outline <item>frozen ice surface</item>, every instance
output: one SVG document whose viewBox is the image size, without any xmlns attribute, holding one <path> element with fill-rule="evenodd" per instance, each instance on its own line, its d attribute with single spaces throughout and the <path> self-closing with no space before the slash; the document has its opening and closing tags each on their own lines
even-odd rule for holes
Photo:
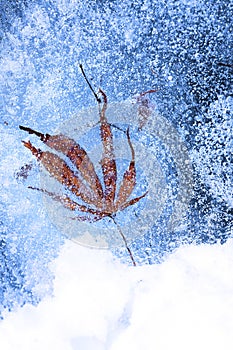
<svg viewBox="0 0 233 350">
<path fill-rule="evenodd" d="M 5 318 L 0 325 L 0 348 L 5 349 L 76 349 L 81 347 L 87 349 L 167 349 L 177 345 L 180 349 L 217 348 L 231 349 L 232 343 L 232 247 L 232 49 L 231 41 L 232 4 L 223 0 L 191 1 L 187 0 L 149 1 L 65 1 L 24 0 L 15 2 L 1 1 L 0 27 L 1 45 L 0 76 L 1 95 L 0 100 L 0 185 L 1 226 L 0 249 L 0 312 Z M 123 247 L 111 251 L 93 250 L 78 246 L 66 239 L 49 218 L 40 193 L 28 190 L 27 186 L 39 186 L 40 170 L 36 161 L 21 144 L 21 140 L 29 138 L 17 126 L 24 125 L 43 132 L 52 133 L 84 108 L 93 107 L 95 102 L 78 68 L 81 62 L 96 89 L 101 86 L 112 103 L 133 102 L 133 96 L 149 89 L 159 89 L 150 98 L 156 114 L 173 126 L 187 149 L 192 165 L 194 194 L 184 218 L 171 233 L 167 225 L 179 192 L 177 188 L 183 178 L 173 157 L 175 150 L 156 140 L 159 165 L 166 181 L 169 200 L 159 220 L 150 222 L 151 229 L 131 243 L 131 249 L 138 263 L 137 269 L 131 268 L 129 256 Z M 33 145 L 43 147 L 38 139 L 31 137 Z"/>
</svg>

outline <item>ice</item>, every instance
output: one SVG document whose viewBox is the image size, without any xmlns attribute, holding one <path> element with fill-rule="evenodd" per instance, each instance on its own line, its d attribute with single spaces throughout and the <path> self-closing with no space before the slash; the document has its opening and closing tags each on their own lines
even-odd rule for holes
<svg viewBox="0 0 233 350">
<path fill-rule="evenodd" d="M 93 1 L 89 2 L 60 0 L 52 1 L 34 1 L 1 2 L 0 115 L 0 225 L 0 315 L 0 348 L 5 350 L 24 349 L 83 349 L 88 350 L 149 349 L 232 349 L 232 335 L 232 233 L 232 60 L 231 35 L 232 17 L 229 4 L 221 0 L 193 1 L 189 0 L 147 1 Z M 100 85 L 107 94 L 109 105 L 109 121 L 112 119 L 116 149 L 119 154 L 118 165 L 121 176 L 129 162 L 124 132 L 129 124 L 137 155 L 138 191 L 151 188 L 148 202 L 143 202 L 144 220 L 140 221 L 141 207 L 118 216 L 120 222 L 134 238 L 129 244 L 138 265 L 135 269 L 124 245 L 106 250 L 86 248 L 70 241 L 54 219 L 49 216 L 45 200 L 39 191 L 30 190 L 28 186 L 37 187 L 41 185 L 41 167 L 33 156 L 23 147 L 21 140 L 30 140 L 35 147 L 46 148 L 39 139 L 20 130 L 19 124 L 42 132 L 54 134 L 55 130 L 64 131 L 65 125 L 74 136 L 79 132 L 79 139 L 94 159 L 96 168 L 100 171 L 100 142 L 98 131 L 98 106 L 79 69 L 81 62 L 96 92 Z M 140 133 L 136 111 L 129 116 L 113 106 L 125 104 L 135 111 L 137 107 L 134 96 L 151 89 L 158 90 L 149 96 L 149 105 L 154 107 Z M 94 108 L 97 112 L 90 127 L 88 111 Z M 57 217 L 64 219 L 57 210 Z M 76 124 L 70 123 L 76 117 Z"/>
</svg>

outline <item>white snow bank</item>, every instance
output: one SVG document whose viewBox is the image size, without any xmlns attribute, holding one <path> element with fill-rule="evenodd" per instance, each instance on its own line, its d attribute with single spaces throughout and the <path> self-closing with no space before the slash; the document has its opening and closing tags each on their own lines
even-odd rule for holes
<svg viewBox="0 0 233 350">
<path fill-rule="evenodd" d="M 37 307 L 27 305 L 16 312 L 8 314 L 5 319 L 0 325 L 0 348 L 6 350 L 42 350 L 52 349 L 61 350 L 137 350 L 202 349 L 218 349 L 231 350 L 233 342 L 233 279 L 232 275 L 233 265 L 233 241 L 229 242 L 223 246 L 219 245 L 188 246 L 180 248 L 161 265 L 145 266 L 135 268 L 121 265 L 117 260 L 113 260 L 110 251 L 93 250 L 79 246 L 68 240 L 59 257 L 54 263 L 52 268 L 55 274 L 54 296 L 43 300 Z"/>
</svg>

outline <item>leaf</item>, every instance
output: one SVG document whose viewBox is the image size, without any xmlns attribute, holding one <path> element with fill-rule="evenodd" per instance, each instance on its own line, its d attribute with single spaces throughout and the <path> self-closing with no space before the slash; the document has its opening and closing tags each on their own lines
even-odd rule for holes
<svg viewBox="0 0 233 350">
<path fill-rule="evenodd" d="M 86 152 L 82 147 L 73 140 L 61 134 L 49 137 L 47 141 L 45 142 L 49 147 L 61 152 L 68 157 L 80 172 L 83 177 L 87 182 L 95 193 L 97 198 L 99 197 L 100 201 L 103 197 L 103 193 L 102 186 L 98 177 L 95 171 L 94 166 Z"/>
<path fill-rule="evenodd" d="M 82 212 L 87 213 L 94 215 L 95 219 L 95 221 L 99 220 L 108 215 L 109 214 L 101 211 L 95 210 L 84 205 L 81 205 L 71 199 L 66 195 L 59 195 L 55 193 L 48 191 L 48 190 L 35 187 L 29 186 L 30 189 L 39 191 L 46 194 L 54 200 L 60 203 L 66 208 L 72 211 L 78 210 Z M 85 217 L 81 216 L 82 217 L 78 216 L 80 217 L 82 221 L 91 221 Z"/>
<path fill-rule="evenodd" d="M 95 193 L 97 198 L 101 201 L 103 197 L 103 193 L 102 186 L 98 177 L 95 171 L 94 166 L 86 152 L 83 148 L 72 139 L 68 137 L 61 134 L 53 136 L 49 134 L 44 134 L 27 127 L 20 126 L 20 129 L 26 131 L 30 134 L 34 134 L 40 138 L 47 146 L 57 151 L 62 153 L 67 156 L 80 172 L 83 177 L 91 188 Z"/>
<path fill-rule="evenodd" d="M 76 195 L 76 196 L 81 198 L 85 203 L 90 204 L 94 204 L 95 206 L 99 205 L 98 201 L 93 191 L 86 186 L 83 182 L 70 168 L 59 156 L 48 151 L 44 152 L 39 149 L 37 149 L 29 142 L 31 141 L 25 142 L 24 140 L 24 146 L 30 149 L 33 155 L 35 155 L 37 158 L 49 173 L 53 177 L 59 182 L 66 187 Z"/>
<path fill-rule="evenodd" d="M 146 95 L 152 93 L 157 92 L 157 90 L 152 89 L 142 93 L 137 97 L 138 111 L 138 116 L 139 130 L 143 130 L 142 129 L 146 124 L 154 109 L 154 105 L 152 104 L 151 103 L 149 99 Z"/>
</svg>

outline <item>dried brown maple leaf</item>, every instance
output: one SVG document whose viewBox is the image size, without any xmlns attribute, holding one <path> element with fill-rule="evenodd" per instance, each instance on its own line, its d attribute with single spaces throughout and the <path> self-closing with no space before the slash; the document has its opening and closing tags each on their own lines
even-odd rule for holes
<svg viewBox="0 0 233 350">
<path fill-rule="evenodd" d="M 119 225 L 115 219 L 115 214 L 140 201 L 147 193 L 133 199 L 129 199 L 135 187 L 136 183 L 135 155 L 133 146 L 130 139 L 129 128 L 126 133 L 129 146 L 131 150 L 131 160 L 127 170 L 125 172 L 119 188 L 118 194 L 116 194 L 117 174 L 116 162 L 114 152 L 113 137 L 111 127 L 106 118 L 107 100 L 106 94 L 99 88 L 99 94 L 102 96 L 103 102 L 93 90 L 85 74 L 81 65 L 80 66 L 83 74 L 98 102 L 100 107 L 100 134 L 103 148 L 101 164 L 104 186 L 102 186 L 101 182 L 95 170 L 94 166 L 85 150 L 74 140 L 62 134 L 56 135 L 43 134 L 28 127 L 19 126 L 20 129 L 37 136 L 50 148 L 62 153 L 71 161 L 78 171 L 78 175 L 58 155 L 48 151 L 43 151 L 33 146 L 30 141 L 23 141 L 24 146 L 29 149 L 45 168 L 47 172 L 76 196 L 81 199 L 84 204 L 77 203 L 68 196 L 64 195 L 60 196 L 47 190 L 36 188 L 32 188 L 43 192 L 55 200 L 60 202 L 63 206 L 73 211 L 76 210 L 89 215 L 81 215 L 75 216 L 75 219 L 82 221 L 94 222 L 107 217 L 111 218 L 117 227 L 128 251 L 134 267 L 136 264 L 126 239 Z"/>
</svg>

